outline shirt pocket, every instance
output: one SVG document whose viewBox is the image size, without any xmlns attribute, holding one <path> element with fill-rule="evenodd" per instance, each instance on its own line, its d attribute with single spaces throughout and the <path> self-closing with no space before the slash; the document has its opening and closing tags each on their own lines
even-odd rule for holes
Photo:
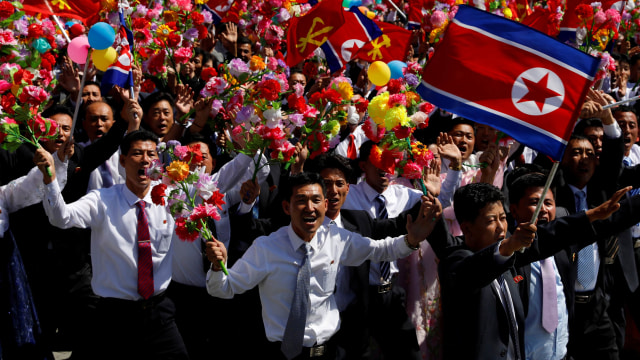
<svg viewBox="0 0 640 360">
<path fill-rule="evenodd" d="M 173 228 L 165 226 L 163 227 L 153 229 L 154 239 L 154 243 L 159 254 L 164 254 L 168 252 L 171 244 L 173 232 Z"/>
<path fill-rule="evenodd" d="M 335 289 L 338 266 L 333 260 L 329 265 L 325 266 L 322 270 L 322 290 L 326 293 L 333 293 Z"/>
</svg>

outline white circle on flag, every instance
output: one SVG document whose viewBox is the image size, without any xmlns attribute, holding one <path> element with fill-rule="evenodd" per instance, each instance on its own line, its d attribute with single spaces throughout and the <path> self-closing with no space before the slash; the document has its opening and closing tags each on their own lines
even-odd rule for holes
<svg viewBox="0 0 640 360">
<path fill-rule="evenodd" d="M 565 95 L 565 91 L 562 80 L 552 71 L 548 69 L 539 67 L 529 69 L 519 75 L 513 85 L 511 94 L 513 104 L 517 109 L 525 114 L 535 116 L 544 115 L 556 110 L 562 105 Z"/>
<path fill-rule="evenodd" d="M 355 48 L 361 48 L 364 44 L 364 42 L 360 40 L 356 39 L 351 39 L 344 42 L 341 47 L 341 52 L 342 58 L 346 61 L 350 61 L 353 54 L 352 55 L 352 50 Z"/>
<path fill-rule="evenodd" d="M 122 65 L 122 66 L 126 67 L 131 66 L 131 63 L 129 57 L 126 55 L 121 55 L 118 59 L 118 60 Z"/>
</svg>

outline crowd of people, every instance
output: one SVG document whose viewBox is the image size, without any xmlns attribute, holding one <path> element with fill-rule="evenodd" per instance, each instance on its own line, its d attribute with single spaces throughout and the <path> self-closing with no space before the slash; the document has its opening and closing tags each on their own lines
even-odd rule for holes
<svg viewBox="0 0 640 360">
<path fill-rule="evenodd" d="M 640 357 L 638 330 L 640 323 L 640 153 L 637 116 L 640 104 L 633 101 L 607 110 L 605 105 L 635 97 L 640 79 L 640 49 L 621 38 L 610 52 L 616 66 L 590 89 L 556 173 L 548 157 L 488 125 L 463 118 L 421 100 L 416 91 L 422 67 L 436 47 L 441 22 L 413 30 L 403 58 L 404 72 L 380 86 L 371 81 L 369 60 L 352 59 L 338 72 L 330 72 L 320 48 L 309 59 L 288 67 L 286 37 L 277 22 L 262 23 L 268 12 L 284 23 L 293 5 L 273 0 L 248 7 L 261 13 L 252 24 L 246 2 L 240 19 L 227 18 L 216 24 L 190 2 L 173 1 L 163 14 L 155 1 L 129 9 L 136 41 L 148 25 L 156 33 L 153 15 L 175 27 L 180 5 L 189 8 L 188 22 L 198 29 L 185 59 L 173 62 L 186 53 L 166 46 L 132 65 L 133 88 L 105 87 L 104 71 L 76 64 L 61 46 L 52 65 L 51 94 L 35 103 L 20 91 L 45 80 L 26 83 L 26 67 L 0 67 L 0 73 L 14 89 L 0 82 L 1 110 L 0 144 L 15 140 L 7 129 L 18 122 L 23 104 L 42 108 L 39 116 L 51 120 L 39 142 L 0 148 L 0 208 L 2 320 L 0 359 L 53 359 L 55 351 L 71 351 L 71 359 L 208 359 L 216 357 L 286 359 L 632 359 Z M 216 219 L 207 222 L 208 236 L 185 242 L 180 222 L 154 189 L 164 181 L 150 175 L 153 167 L 169 168 L 174 161 L 166 149 L 177 144 L 191 152 L 188 170 L 213 182 L 221 195 Z M 408 28 L 405 1 L 369 3 L 378 22 Z M 68 34 L 76 38 L 89 30 L 67 22 Z"/>
</svg>

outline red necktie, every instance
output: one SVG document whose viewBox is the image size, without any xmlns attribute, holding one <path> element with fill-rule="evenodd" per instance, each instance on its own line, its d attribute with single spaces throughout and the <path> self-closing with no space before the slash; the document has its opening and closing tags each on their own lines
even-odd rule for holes
<svg viewBox="0 0 640 360">
<path fill-rule="evenodd" d="M 357 150 L 355 144 L 355 138 L 354 134 L 349 134 L 349 142 L 347 152 L 347 157 L 350 159 L 355 159 L 358 157 Z"/>
<path fill-rule="evenodd" d="M 145 201 L 140 201 L 136 203 L 139 209 L 137 220 L 138 220 L 137 229 L 138 251 L 138 292 L 144 299 L 148 299 L 153 295 L 154 291 L 153 268 L 151 247 L 149 227 L 148 221 L 145 209 Z"/>
</svg>

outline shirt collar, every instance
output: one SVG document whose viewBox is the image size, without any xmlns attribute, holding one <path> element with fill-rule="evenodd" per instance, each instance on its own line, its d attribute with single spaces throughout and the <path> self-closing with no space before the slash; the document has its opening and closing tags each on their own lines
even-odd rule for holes
<svg viewBox="0 0 640 360">
<path fill-rule="evenodd" d="M 373 203 L 373 202 L 378 195 L 380 195 L 380 193 L 379 193 L 374 189 L 364 180 L 363 189 L 364 194 L 367 200 Z M 385 192 L 381 193 L 384 194 L 384 193 Z"/>
<path fill-rule="evenodd" d="M 570 188 L 574 195 L 574 197 L 576 193 L 580 191 L 584 191 L 585 195 L 587 192 L 587 186 L 583 187 L 585 188 L 580 189 L 570 184 L 568 184 Z"/>
<path fill-rule="evenodd" d="M 152 182 L 148 191 L 144 198 L 140 199 L 138 196 L 131 192 L 125 184 L 121 187 L 122 195 L 124 196 L 125 200 L 130 207 L 133 207 L 137 202 L 141 200 L 145 202 L 147 206 L 154 204 L 151 199 L 151 191 L 153 187 L 159 182 Z"/>
<path fill-rule="evenodd" d="M 341 219 L 341 215 L 339 212 L 338 215 L 335 220 L 329 219 L 326 215 L 323 224 L 324 226 L 329 227 L 331 221 L 334 221 L 337 227 L 343 228 L 343 224 Z"/>
<path fill-rule="evenodd" d="M 290 224 L 288 227 L 288 235 L 292 248 L 296 251 L 306 242 L 299 237 L 295 232 Z M 324 229 L 322 225 L 316 232 L 316 233 L 309 243 L 312 249 L 316 249 L 318 240 L 318 233 Z"/>
</svg>

